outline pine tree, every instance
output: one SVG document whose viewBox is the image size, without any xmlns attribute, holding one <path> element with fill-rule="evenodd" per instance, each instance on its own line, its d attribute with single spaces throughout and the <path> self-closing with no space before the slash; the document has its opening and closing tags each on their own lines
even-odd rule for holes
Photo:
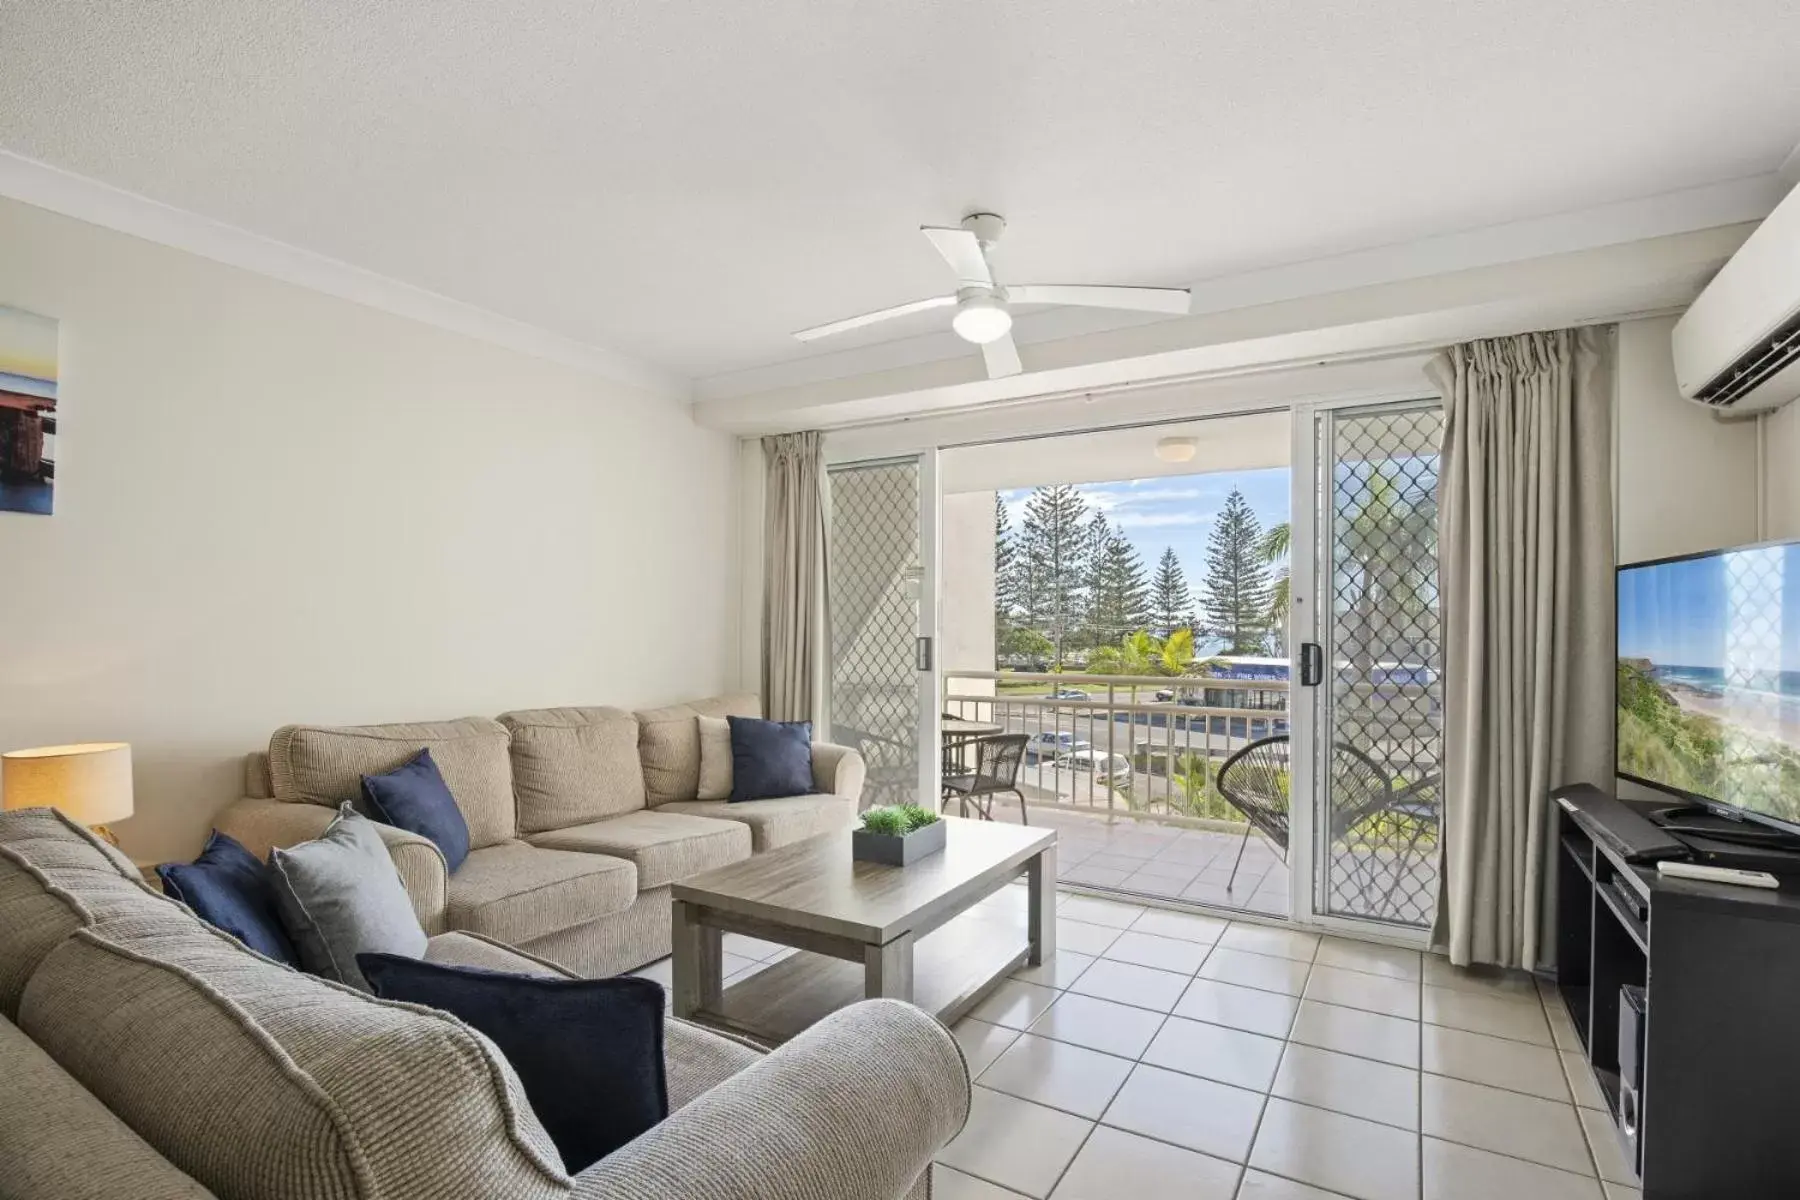
<svg viewBox="0 0 1800 1200">
<path fill-rule="evenodd" d="M 995 636 L 996 646 L 1002 645 L 1012 624 L 1016 611 L 1020 606 L 1020 558 L 1004 497 L 996 491 L 995 496 L 994 568 L 994 598 Z"/>
<path fill-rule="evenodd" d="M 1148 626 L 1150 618 L 1150 589 L 1142 562 L 1135 548 L 1119 529 L 1111 529 L 1098 556 L 1091 599 L 1093 634 L 1096 646 L 1111 644 Z"/>
<path fill-rule="evenodd" d="M 1234 488 L 1217 518 L 1208 539 L 1205 602 L 1211 633 L 1226 642 L 1225 654 L 1251 655 L 1263 652 L 1269 623 L 1270 597 L 1269 569 L 1260 552 L 1263 536 L 1260 524 L 1239 490 Z"/>
<path fill-rule="evenodd" d="M 1020 538 L 1015 553 L 1019 556 L 1026 581 L 1021 604 L 1026 622 L 1046 635 L 1054 648 L 1054 666 L 1062 667 L 1065 646 L 1081 613 L 1085 569 L 1089 548 L 1088 503 L 1075 488 L 1067 485 L 1034 488 L 1025 510 Z"/>
<path fill-rule="evenodd" d="M 1151 623 L 1165 638 L 1176 629 L 1192 624 L 1192 597 L 1173 547 L 1167 547 L 1161 557 L 1151 588 Z"/>
<path fill-rule="evenodd" d="M 1089 651 L 1108 644 L 1116 637 L 1107 626 L 1101 610 L 1107 545 L 1112 535 L 1111 526 L 1103 512 L 1094 512 L 1083 532 L 1085 553 L 1082 578 L 1082 619 L 1081 642 Z"/>
</svg>

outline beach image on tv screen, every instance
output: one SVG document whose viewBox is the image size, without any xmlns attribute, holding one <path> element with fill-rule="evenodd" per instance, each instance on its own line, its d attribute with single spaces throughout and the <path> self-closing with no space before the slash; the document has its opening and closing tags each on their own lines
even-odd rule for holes
<svg viewBox="0 0 1800 1200">
<path fill-rule="evenodd" d="M 1622 774 L 1800 825 L 1800 542 L 1622 569 L 1618 574 L 1617 763 Z"/>
</svg>

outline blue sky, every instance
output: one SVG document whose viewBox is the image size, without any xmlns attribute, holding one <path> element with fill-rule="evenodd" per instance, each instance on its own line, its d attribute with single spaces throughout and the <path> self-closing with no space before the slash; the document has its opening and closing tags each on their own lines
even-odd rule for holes
<svg viewBox="0 0 1800 1200">
<path fill-rule="evenodd" d="M 1136 548 L 1151 573 L 1166 547 L 1173 547 L 1198 604 L 1198 584 L 1204 576 L 1207 538 L 1215 518 L 1233 487 L 1240 489 L 1264 528 L 1288 520 L 1290 501 L 1290 473 L 1287 467 L 1076 485 L 1092 507 L 1099 507 Z M 1002 491 L 1014 530 L 1019 531 L 1032 488 Z"/>
<path fill-rule="evenodd" d="M 1781 671 L 1800 671 L 1800 543 L 1620 571 L 1618 583 L 1619 647 L 1620 656 L 1647 658 L 1659 666 L 1726 667 L 1727 659 L 1752 661 L 1756 669 L 1766 669 L 1779 656 Z"/>
</svg>

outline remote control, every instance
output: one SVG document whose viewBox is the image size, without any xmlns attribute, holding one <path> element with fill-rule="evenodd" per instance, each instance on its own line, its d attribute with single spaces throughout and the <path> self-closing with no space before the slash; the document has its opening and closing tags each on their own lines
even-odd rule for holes
<svg viewBox="0 0 1800 1200">
<path fill-rule="evenodd" d="M 1656 867 L 1661 875 L 1734 885 L 1773 889 L 1779 888 L 1779 882 L 1775 876 L 1766 872 L 1743 870 L 1676 861 L 1660 861 Z"/>
</svg>

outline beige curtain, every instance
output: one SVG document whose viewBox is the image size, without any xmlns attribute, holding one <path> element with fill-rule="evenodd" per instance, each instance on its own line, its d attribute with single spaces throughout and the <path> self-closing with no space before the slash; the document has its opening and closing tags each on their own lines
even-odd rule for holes
<svg viewBox="0 0 1800 1200">
<path fill-rule="evenodd" d="M 1613 555 L 1611 501 L 1611 411 L 1612 329 L 1531 333 L 1456 346 L 1437 356 L 1428 371 L 1443 392 L 1447 420 L 1440 472 L 1440 575 L 1444 636 L 1444 803 L 1440 893 L 1434 938 L 1457 964 L 1483 963 L 1526 968 L 1549 965 L 1554 953 L 1554 821 L 1546 791 L 1572 781 L 1611 782 L 1613 766 Z"/>
<path fill-rule="evenodd" d="M 762 438 L 766 472 L 765 493 L 763 616 L 761 656 L 761 687 L 765 717 L 774 720 L 818 720 L 818 658 L 825 617 L 824 592 L 826 543 L 822 435 L 815 431 Z"/>
</svg>

